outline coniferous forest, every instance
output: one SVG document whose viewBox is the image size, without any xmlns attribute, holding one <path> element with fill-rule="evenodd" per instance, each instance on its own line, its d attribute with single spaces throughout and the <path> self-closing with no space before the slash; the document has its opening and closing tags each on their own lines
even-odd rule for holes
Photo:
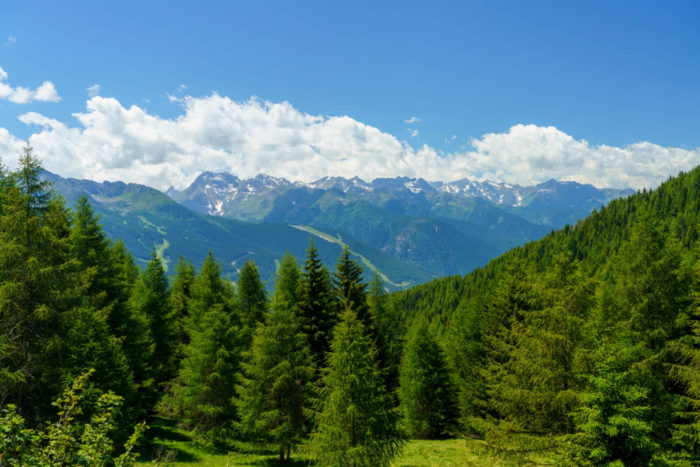
<svg viewBox="0 0 700 467">
<path fill-rule="evenodd" d="M 108 239 L 86 197 L 69 208 L 41 177 L 42 166 L 27 146 L 16 171 L 1 170 L 0 187 L 0 465 L 132 465 L 138 457 L 147 462 L 153 422 L 165 418 L 190 431 L 199 445 L 225 449 L 240 441 L 272 451 L 280 463 L 291 460 L 302 448 L 312 463 L 325 466 L 389 466 L 411 439 L 473 439 L 491 454 L 518 463 L 536 454 L 553 465 L 699 465 L 700 449 L 700 168 L 668 180 L 658 188 L 614 201 L 582 221 L 505 254 L 466 276 L 447 277 L 389 295 L 378 276 L 368 281 L 361 266 L 345 251 L 334 266 L 323 264 L 312 240 L 305 258 L 281 257 L 275 283 L 264 285 L 252 260 L 244 265 L 235 284 L 223 278 L 221 265 L 211 253 L 200 266 L 181 257 L 174 275 L 168 277 L 156 253 L 141 267 L 119 240 Z"/>
</svg>

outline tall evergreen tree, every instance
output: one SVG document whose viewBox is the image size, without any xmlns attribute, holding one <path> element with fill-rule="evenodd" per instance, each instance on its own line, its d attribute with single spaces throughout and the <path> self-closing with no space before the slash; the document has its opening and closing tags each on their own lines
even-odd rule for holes
<svg viewBox="0 0 700 467">
<path fill-rule="evenodd" d="M 286 251 L 281 260 L 274 292 L 272 299 L 272 307 L 276 310 L 280 309 L 293 310 L 298 316 L 298 310 L 301 294 L 301 276 L 297 262 L 294 256 Z"/>
<path fill-rule="evenodd" d="M 267 298 L 265 292 L 264 286 L 261 281 L 257 267 L 253 261 L 249 260 L 244 265 L 240 272 L 237 284 L 237 293 L 242 322 L 250 341 L 258 323 L 264 322 L 267 309 Z"/>
<path fill-rule="evenodd" d="M 133 308 L 130 299 L 139 272 L 131 255 L 121 240 L 113 243 L 105 236 L 99 221 L 99 217 L 94 211 L 87 197 L 82 194 L 75 208 L 75 215 L 70 235 L 72 256 L 80 263 L 82 288 L 81 305 L 85 308 L 92 308 L 97 313 L 105 316 L 111 334 L 119 340 L 130 371 L 133 386 L 129 393 L 121 394 L 126 399 L 125 409 L 130 412 L 127 418 L 138 418 L 142 412 L 150 410 L 155 388 L 155 382 L 151 364 L 153 356 L 154 346 L 146 317 Z M 99 374 L 95 379 L 100 380 Z"/>
<path fill-rule="evenodd" d="M 234 403 L 235 391 L 235 376 L 239 369 L 241 349 L 241 340 L 239 318 L 236 314 L 235 295 L 232 286 L 221 278 L 221 267 L 210 252 L 206 258 L 193 286 L 193 294 L 190 304 L 188 324 L 190 331 L 190 343 L 184 348 L 184 357 L 181 361 L 176 384 L 173 389 L 173 402 L 196 432 L 207 442 L 218 442 L 224 437 L 231 422 L 235 420 L 236 414 Z"/>
<path fill-rule="evenodd" d="M 336 271 L 333 276 L 333 285 L 338 301 L 338 305 L 341 309 L 346 302 L 355 312 L 367 330 L 371 332 L 373 331 L 371 318 L 369 314 L 369 308 L 367 304 L 367 284 L 364 283 L 362 278 L 363 270 L 361 266 L 354 260 L 350 256 L 349 248 L 346 246 L 341 254 L 336 266 Z"/>
<path fill-rule="evenodd" d="M 63 337 L 58 333 L 61 323 L 61 314 L 71 305 L 70 274 L 72 270 L 68 246 L 67 227 L 69 219 L 61 201 L 52 197 L 48 183 L 41 179 L 42 167 L 28 145 L 19 160 L 19 168 L 3 181 L 3 205 L 0 214 L 0 323 L 0 391 L 5 402 L 15 403 L 31 421 L 46 413 L 51 401 L 60 389 L 59 367 L 55 358 Z"/>
<path fill-rule="evenodd" d="M 322 364 L 330 347 L 330 341 L 333 328 L 337 320 L 336 312 L 337 308 L 331 287 L 330 278 L 327 270 L 321 261 L 312 238 L 307 251 L 307 258 L 303 266 L 299 306 L 299 313 L 302 330 L 307 336 L 314 361 L 318 365 Z"/>
<path fill-rule="evenodd" d="M 314 369 L 306 337 L 300 330 L 295 310 L 294 294 L 298 294 L 299 273 L 293 256 L 286 254 L 282 261 L 274 295 L 273 309 L 265 324 L 259 324 L 254 336 L 249 361 L 243 365 L 243 376 L 239 391 L 238 407 L 241 415 L 240 426 L 243 432 L 266 444 L 278 447 L 281 459 L 287 458 L 306 432 L 306 419 L 305 412 L 309 406 L 309 400 L 312 392 L 311 381 L 314 375 Z"/>
<path fill-rule="evenodd" d="M 456 395 L 451 380 L 443 350 L 432 337 L 425 321 L 417 321 L 409 332 L 404 348 L 400 369 L 399 399 L 404 421 L 407 431 L 412 437 L 434 439 L 447 437 L 454 430 L 457 417 Z"/>
<path fill-rule="evenodd" d="M 367 300 L 369 314 L 374 332 L 374 340 L 377 346 L 379 364 L 384 376 L 386 387 L 389 393 L 393 394 L 398 386 L 398 371 L 401 358 L 405 321 L 396 311 L 385 289 L 385 284 L 376 273 L 368 289 Z"/>
<path fill-rule="evenodd" d="M 672 445 L 677 457 L 687 462 L 700 458 L 700 262 L 696 267 L 696 276 L 694 284 L 694 302 L 683 318 L 688 329 L 688 333 L 671 342 L 669 346 L 675 360 L 670 365 L 670 374 L 673 379 L 682 385 L 682 389 L 676 412 L 677 421 L 674 427 Z"/>
<path fill-rule="evenodd" d="M 556 443 L 575 429 L 570 414 L 578 407 L 579 397 L 584 384 L 580 376 L 587 368 L 581 362 L 582 356 L 588 353 L 585 345 L 584 324 L 589 311 L 588 296 L 593 293 L 586 281 L 578 281 L 575 265 L 568 257 L 560 255 L 552 268 L 553 273 L 545 278 L 543 290 L 537 291 L 538 284 L 533 283 L 529 310 L 516 309 L 500 342 L 492 344 L 502 352 L 502 360 L 489 361 L 487 367 L 486 391 L 491 409 L 497 414 L 499 421 L 490 425 L 487 421 L 487 441 L 501 448 L 519 451 L 555 448 Z"/>
<path fill-rule="evenodd" d="M 196 276 L 196 272 L 193 264 L 180 255 L 176 268 L 176 272 L 171 285 L 171 296 L 173 317 L 181 344 L 186 345 L 189 341 L 189 336 L 186 324 L 188 317 L 188 313 L 189 303 L 191 299 L 193 286 Z M 178 359 L 181 358 L 181 349 Z"/>
<path fill-rule="evenodd" d="M 320 406 L 316 419 L 317 427 L 312 436 L 312 448 L 318 462 L 325 466 L 388 466 L 404 445 L 404 437 L 396 425 L 398 417 L 391 399 L 385 390 L 381 374 L 376 363 L 376 350 L 371 339 L 366 335 L 364 327 L 349 307 L 341 316 L 341 320 L 334 330 L 331 351 L 328 357 L 328 366 L 323 372 Z"/>
<path fill-rule="evenodd" d="M 164 383 L 174 377 L 178 339 L 176 323 L 173 317 L 168 280 L 160 259 L 152 252 L 151 258 L 145 270 L 142 271 L 133 290 L 131 298 L 131 305 L 136 313 L 140 315 L 145 319 L 153 341 L 153 348 L 152 357 L 149 363 L 156 383 L 154 389 L 160 389 Z"/>
</svg>

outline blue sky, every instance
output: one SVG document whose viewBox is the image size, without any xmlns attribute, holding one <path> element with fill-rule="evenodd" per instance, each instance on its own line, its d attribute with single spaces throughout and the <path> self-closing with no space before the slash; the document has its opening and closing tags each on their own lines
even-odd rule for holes
<svg viewBox="0 0 700 467">
<path fill-rule="evenodd" d="M 0 18 L 0 63 L 8 86 L 35 89 L 48 79 L 54 86 L 61 101 L 16 103 L 0 98 L 0 126 L 22 141 L 46 127 L 35 118 L 17 118 L 31 112 L 83 131 L 73 114 L 86 112 L 87 88 L 99 84 L 99 96 L 115 99 L 125 110 L 134 105 L 148 114 L 166 120 L 183 116 L 184 96 L 202 100 L 214 93 L 241 104 L 256 95 L 261 102 L 288 103 L 298 112 L 314 116 L 345 116 L 391 136 L 418 152 L 425 145 L 440 155 L 472 150 L 473 137 L 482 141 L 485 134 L 505 134 L 516 125 L 551 127 L 593 148 L 603 145 L 623 149 L 640 142 L 695 151 L 700 145 L 700 2 L 533 1 L 529 2 L 339 2 L 317 1 L 279 2 L 158 2 L 31 1 L 6 3 Z M 573 170 L 570 178 L 605 183 L 604 177 L 580 176 Z M 240 164 L 220 165 L 213 169 L 242 169 Z M 698 163 L 696 152 L 679 160 Z M 472 176 L 499 174 L 479 169 Z M 240 148 L 225 147 L 224 152 L 238 154 Z M 619 179 L 617 185 L 641 183 Z M 182 180 L 193 175 L 184 169 Z M 250 168 L 265 170 L 264 163 Z M 84 155 L 73 154 L 74 163 Z M 566 179 L 566 171 L 554 173 Z M 407 123 L 413 117 L 421 121 Z"/>
</svg>

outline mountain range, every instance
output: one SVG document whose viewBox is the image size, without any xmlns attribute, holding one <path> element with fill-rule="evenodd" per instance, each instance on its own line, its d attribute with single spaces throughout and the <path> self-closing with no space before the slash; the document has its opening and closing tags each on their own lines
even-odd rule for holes
<svg viewBox="0 0 700 467">
<path fill-rule="evenodd" d="M 550 231 L 575 222 L 615 198 L 631 194 L 632 190 L 601 189 L 573 182 L 548 181 L 531 187 L 464 180 L 448 183 L 427 181 L 420 178 L 379 178 L 367 183 L 359 178 L 325 177 L 312 183 L 295 182 L 267 175 L 243 179 L 227 173 L 204 172 L 188 187 L 180 191 L 173 188 L 164 193 L 144 185 L 71 179 L 47 173 L 56 190 L 72 205 L 83 192 L 89 197 L 108 234 L 115 238 L 122 238 L 134 256 L 145 261 L 153 248 L 170 267 L 180 254 L 198 264 L 210 249 L 221 262 L 226 275 L 233 280 L 246 259 L 254 259 L 264 279 L 271 283 L 280 257 L 287 249 L 302 261 L 311 236 L 314 240 L 325 263 L 333 264 L 345 245 L 364 265 L 366 270 L 378 272 L 391 289 L 402 288 L 440 276 L 467 273 L 512 247 L 541 237 Z"/>
</svg>

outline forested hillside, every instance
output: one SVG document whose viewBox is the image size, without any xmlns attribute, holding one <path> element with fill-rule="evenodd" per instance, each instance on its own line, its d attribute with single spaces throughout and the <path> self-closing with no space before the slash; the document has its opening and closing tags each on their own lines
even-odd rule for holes
<svg viewBox="0 0 700 467">
<path fill-rule="evenodd" d="M 560 453 L 563 460 L 585 465 L 600 465 L 619 460 L 625 465 L 695 465 L 700 458 L 698 431 L 700 427 L 700 333 L 698 241 L 700 229 L 700 167 L 665 182 L 659 188 L 614 201 L 585 220 L 513 250 L 466 276 L 440 279 L 393 295 L 393 305 L 400 321 L 419 322 L 429 318 L 434 336 L 440 340 L 448 358 L 458 396 L 461 430 L 476 436 L 483 436 L 494 449 L 513 454 L 542 450 Z"/>
<path fill-rule="evenodd" d="M 170 280 L 155 250 L 145 266 L 140 268 L 122 242 L 109 240 L 86 196 L 70 209 L 41 177 L 41 167 L 28 146 L 16 172 L 1 172 L 0 198 L 0 465 L 128 465 L 134 461 L 137 440 L 152 448 L 159 442 L 144 424 L 168 421 L 187 431 L 199 445 L 231 451 L 242 443 L 273 451 L 280 462 L 291 459 L 300 447 L 316 465 L 387 466 L 399 455 L 407 439 L 473 438 L 492 455 L 524 463 L 535 456 L 563 465 L 696 465 L 700 457 L 700 280 L 698 241 L 700 229 L 700 168 L 667 181 L 657 189 L 615 201 L 583 221 L 506 254 L 466 276 L 449 277 L 389 295 L 379 275 L 367 283 L 361 266 L 346 247 L 331 271 L 311 240 L 300 264 L 289 252 L 280 259 L 274 286 L 268 293 L 254 261 L 245 262 L 235 283 L 228 280 L 212 252 L 196 265 L 181 257 Z M 157 450 L 145 449 L 143 459 L 149 461 Z"/>
</svg>

